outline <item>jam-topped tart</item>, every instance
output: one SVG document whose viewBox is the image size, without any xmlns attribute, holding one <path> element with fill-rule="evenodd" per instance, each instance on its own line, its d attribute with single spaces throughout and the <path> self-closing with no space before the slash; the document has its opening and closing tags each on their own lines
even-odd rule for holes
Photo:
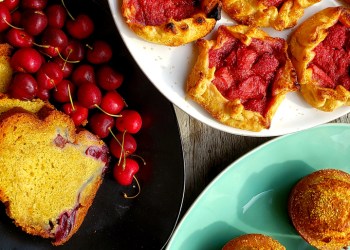
<svg viewBox="0 0 350 250">
<path fill-rule="evenodd" d="M 179 46 L 194 41 L 207 35 L 215 27 L 216 23 L 221 17 L 221 2 L 218 0 L 205 0 L 201 1 L 195 0 L 160 0 L 156 1 L 150 0 L 123 0 L 122 7 L 122 14 L 131 30 L 140 37 L 147 41 L 169 46 Z"/>
<path fill-rule="evenodd" d="M 277 30 L 282 30 L 293 27 L 295 26 L 304 13 L 304 9 L 320 1 L 321 0 L 250 0 L 222 0 L 223 10 L 233 19 L 240 24 L 251 25 L 262 27 L 271 27 Z"/>
<path fill-rule="evenodd" d="M 250 131 L 260 131 L 270 127 L 272 118 L 287 93 L 298 90 L 295 71 L 287 53 L 287 44 L 284 39 L 271 37 L 259 28 L 242 25 L 228 26 L 222 26 L 218 28 L 216 40 L 199 39 L 196 43 L 199 50 L 198 58 L 187 80 L 187 90 L 188 96 L 205 108 L 214 118 L 226 125 Z"/>
<path fill-rule="evenodd" d="M 299 26 L 291 36 L 290 43 L 291 59 L 296 69 L 298 80 L 301 86 L 301 92 L 303 97 L 311 106 L 324 111 L 332 111 L 337 108 L 344 105 L 350 105 L 350 76 L 349 72 L 350 68 L 350 8 L 340 7 L 329 7 L 313 15 Z"/>
</svg>

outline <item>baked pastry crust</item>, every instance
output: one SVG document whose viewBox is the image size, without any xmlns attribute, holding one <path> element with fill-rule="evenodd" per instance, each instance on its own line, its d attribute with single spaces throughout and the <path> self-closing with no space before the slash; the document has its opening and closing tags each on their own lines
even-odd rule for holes
<svg viewBox="0 0 350 250">
<path fill-rule="evenodd" d="M 304 13 L 304 9 L 320 1 L 321 0 L 251 0 L 222 0 L 223 6 L 223 10 L 233 19 L 240 24 L 251 25 L 262 27 L 271 27 L 277 30 L 282 30 L 293 27 L 295 26 Z"/>
<path fill-rule="evenodd" d="M 218 0 L 202 0 L 199 6 L 193 6 L 194 10 L 191 14 L 179 17 L 174 17 L 161 12 L 173 12 L 166 9 L 167 4 L 161 4 L 156 7 L 148 6 L 147 1 L 144 1 L 145 6 L 140 6 L 140 2 L 133 0 L 123 0 L 122 7 L 122 14 L 127 24 L 133 32 L 146 41 L 169 46 L 178 46 L 189 43 L 205 36 L 215 27 L 216 23 L 221 17 L 221 2 Z M 161 21 L 155 20 L 147 20 L 144 16 L 148 15 L 148 10 L 147 9 L 157 10 L 157 14 L 150 14 L 151 18 L 156 19 L 156 15 L 159 20 L 163 18 L 158 16 L 170 16 Z M 182 10 L 178 8 L 175 12 L 181 12 Z M 187 1 L 192 5 L 195 3 L 192 1 Z M 154 5 L 156 2 L 149 1 Z"/>
<path fill-rule="evenodd" d="M 235 238 L 226 243 L 222 249 L 223 250 L 244 250 L 248 249 L 253 250 L 285 250 L 286 248 L 276 240 L 269 236 L 261 234 L 246 234 Z"/>
<path fill-rule="evenodd" d="M 209 40 L 201 39 L 197 41 L 199 51 L 197 60 L 188 77 L 187 84 L 187 92 L 188 96 L 198 103 L 212 115 L 216 119 L 224 124 L 241 129 L 253 131 L 258 131 L 269 128 L 273 117 L 278 107 L 285 97 L 288 92 L 296 91 L 298 87 L 296 80 L 296 76 L 291 62 L 288 57 L 286 41 L 280 38 L 273 38 L 263 31 L 257 28 L 241 25 L 233 26 L 219 26 L 216 40 Z M 253 110 L 246 109 L 240 98 L 229 99 L 221 93 L 213 82 L 217 70 L 216 66 L 210 66 L 210 53 L 215 50 L 231 46 L 230 44 L 232 39 L 238 41 L 243 47 L 251 45 L 254 40 L 258 44 L 265 41 L 270 44 L 269 50 L 273 50 L 277 57 L 282 58 L 273 74 L 273 78 L 268 83 L 267 94 L 260 98 L 267 98 L 266 105 L 262 114 Z M 272 49 L 274 43 L 279 48 L 277 52 Z M 227 59 L 221 58 L 222 63 Z M 254 88 L 248 91 L 254 91 Z"/>
<path fill-rule="evenodd" d="M 300 235 L 310 244 L 319 249 L 341 249 L 346 246 L 350 245 L 350 209 L 349 205 L 350 195 L 350 174 L 336 169 L 325 169 L 314 172 L 300 180 L 293 188 L 290 194 L 288 204 L 288 213 L 295 228 Z"/>
<path fill-rule="evenodd" d="M 334 87 L 328 87 L 320 86 L 321 84 L 320 80 L 316 79 L 313 69 L 310 66 L 316 55 L 315 50 L 326 38 L 328 33 L 328 29 L 339 23 L 350 28 L 350 8 L 340 7 L 329 7 L 313 15 L 299 26 L 291 35 L 290 44 L 291 59 L 296 70 L 299 83 L 301 86 L 301 93 L 305 100 L 312 106 L 316 108 L 327 112 L 332 111 L 341 106 L 346 105 L 350 105 L 350 93 L 348 89 L 335 80 Z M 332 61 L 338 63 L 336 59 Z M 349 53 L 349 47 L 346 53 Z M 334 48 L 330 48 L 330 50 L 334 50 Z"/>
</svg>

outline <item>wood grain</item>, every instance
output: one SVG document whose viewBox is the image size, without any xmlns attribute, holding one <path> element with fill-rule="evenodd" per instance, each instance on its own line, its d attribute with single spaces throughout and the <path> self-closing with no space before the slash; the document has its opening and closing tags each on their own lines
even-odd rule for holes
<svg viewBox="0 0 350 250">
<path fill-rule="evenodd" d="M 177 107 L 174 107 L 179 124 L 184 153 L 186 181 L 184 202 L 182 212 L 183 215 L 207 185 L 223 170 L 231 163 L 246 153 L 260 145 L 274 138 L 275 137 L 251 137 L 234 135 L 214 129 L 191 117 Z M 350 113 L 331 122 L 335 123 L 350 123 Z"/>
</svg>

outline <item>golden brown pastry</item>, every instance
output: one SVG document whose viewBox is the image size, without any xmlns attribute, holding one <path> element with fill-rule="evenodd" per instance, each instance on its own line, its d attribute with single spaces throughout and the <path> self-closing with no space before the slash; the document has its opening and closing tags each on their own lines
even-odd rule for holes
<svg viewBox="0 0 350 250">
<path fill-rule="evenodd" d="M 271 27 L 277 30 L 282 30 L 293 27 L 295 26 L 304 13 L 304 9 L 320 1 L 321 0 L 222 0 L 223 6 L 223 10 L 232 18 L 237 22 L 241 24 L 258 26 L 263 27 Z"/>
<path fill-rule="evenodd" d="M 284 250 L 287 249 L 276 240 L 269 236 L 261 234 L 247 234 L 235 238 L 226 243 L 222 249 L 223 250 Z"/>
<path fill-rule="evenodd" d="M 13 71 L 10 65 L 10 55 L 12 51 L 12 47 L 8 44 L 4 43 L 0 45 L 0 93 L 6 93 L 8 89 L 12 76 Z"/>
<path fill-rule="evenodd" d="M 350 174 L 340 170 L 330 169 L 326 169 L 317 171 L 303 178 L 295 185 L 290 194 L 288 208 L 289 215 L 294 226 L 298 233 L 311 245 L 319 249 L 338 250 L 346 246 L 350 245 L 350 208 L 349 204 L 350 200 Z"/>
<path fill-rule="evenodd" d="M 128 26 L 140 37 L 151 42 L 169 46 L 179 46 L 196 40 L 208 34 L 215 26 L 216 22 L 221 16 L 221 2 L 218 0 L 205 0 L 201 1 L 183 0 L 163 0 L 159 1 L 147 0 L 143 1 L 131 0 L 123 0 L 122 7 L 122 13 Z"/>
<path fill-rule="evenodd" d="M 226 125 L 246 130 L 257 131 L 269 128 L 275 112 L 287 93 L 298 89 L 295 72 L 287 53 L 287 42 L 281 38 L 273 38 L 263 31 L 257 28 L 241 25 L 234 26 L 222 26 L 218 28 L 216 40 L 210 40 L 200 39 L 197 43 L 199 51 L 197 60 L 187 80 L 187 92 L 188 96 L 205 108 L 214 118 Z"/>
<path fill-rule="evenodd" d="M 350 77 L 349 73 L 350 61 L 350 12 L 348 7 L 329 7 L 315 14 L 299 26 L 291 36 L 290 43 L 291 60 L 296 69 L 298 80 L 301 86 L 301 92 L 303 97 L 311 106 L 324 111 L 332 111 L 337 108 L 344 105 L 350 105 Z"/>
</svg>

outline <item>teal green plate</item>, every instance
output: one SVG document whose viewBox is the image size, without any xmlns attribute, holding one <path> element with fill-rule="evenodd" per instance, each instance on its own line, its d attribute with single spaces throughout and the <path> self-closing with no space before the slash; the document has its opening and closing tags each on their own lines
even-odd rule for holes
<svg viewBox="0 0 350 250">
<path fill-rule="evenodd" d="M 168 250 L 188 249 L 193 250 L 199 249 L 204 250 L 221 249 L 226 242 L 233 238 L 246 233 L 260 233 L 268 235 L 274 238 L 284 245 L 287 249 L 300 250 L 315 249 L 309 245 L 297 234 L 290 221 L 287 212 L 287 202 L 289 193 L 294 184 L 302 177 L 319 169 L 332 168 L 350 172 L 350 125 L 344 124 L 327 124 L 300 132 L 283 136 L 272 140 L 253 150 L 230 165 L 203 191 L 182 219 L 175 231 L 167 246 Z"/>
</svg>

